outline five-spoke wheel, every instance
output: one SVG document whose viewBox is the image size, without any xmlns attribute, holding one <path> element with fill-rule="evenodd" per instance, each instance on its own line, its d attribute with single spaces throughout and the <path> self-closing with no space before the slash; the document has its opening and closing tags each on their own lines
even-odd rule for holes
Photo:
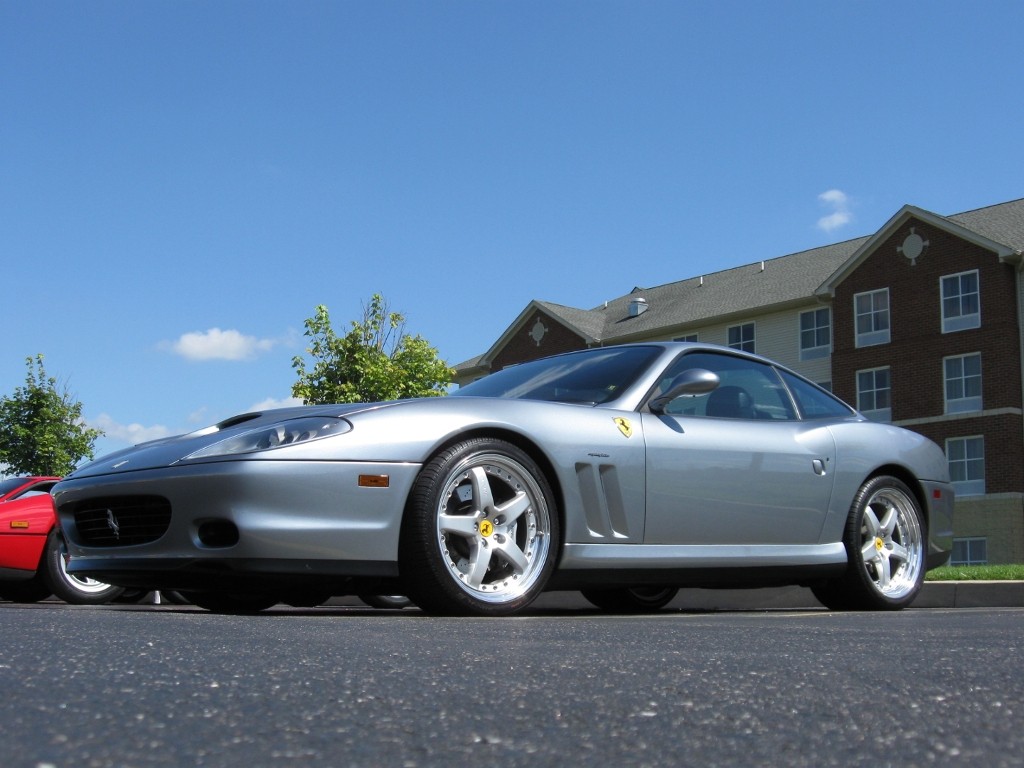
<svg viewBox="0 0 1024 768">
<path fill-rule="evenodd" d="M 424 467 L 413 490 L 400 541 L 400 570 L 410 598 L 425 611 L 447 614 L 507 615 L 525 607 L 541 592 L 553 568 L 559 540 L 559 519 L 547 479 L 532 458 L 518 447 L 499 439 L 473 438 L 457 444 L 439 454 Z"/>
<path fill-rule="evenodd" d="M 818 585 L 813 590 L 817 598 L 828 607 L 836 609 L 879 609 L 898 610 L 910 604 L 920 590 L 926 569 L 926 540 L 924 519 L 914 494 L 904 483 L 894 477 L 878 476 L 865 483 L 854 498 L 844 536 L 849 564 L 846 574 L 840 579 Z"/>
</svg>

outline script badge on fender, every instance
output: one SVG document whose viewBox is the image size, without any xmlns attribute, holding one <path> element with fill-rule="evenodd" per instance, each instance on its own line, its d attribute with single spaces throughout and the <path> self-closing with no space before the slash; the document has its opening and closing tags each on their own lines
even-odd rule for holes
<svg viewBox="0 0 1024 768">
<path fill-rule="evenodd" d="M 613 420 L 623 435 L 627 438 L 631 437 L 633 432 L 630 421 L 627 418 L 617 417 Z"/>
</svg>

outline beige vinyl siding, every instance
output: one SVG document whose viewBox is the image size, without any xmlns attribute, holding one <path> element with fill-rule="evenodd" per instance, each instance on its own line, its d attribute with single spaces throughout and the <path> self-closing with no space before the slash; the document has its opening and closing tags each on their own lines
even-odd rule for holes
<svg viewBox="0 0 1024 768">
<path fill-rule="evenodd" d="M 823 307 L 820 303 L 813 302 L 806 305 L 766 314 L 735 318 L 723 323 L 717 323 L 695 328 L 689 328 L 669 335 L 661 334 L 651 339 L 663 340 L 696 333 L 700 342 L 728 346 L 728 329 L 733 326 L 754 322 L 755 326 L 755 352 L 776 361 L 817 383 L 831 381 L 831 355 L 806 362 L 800 360 L 800 312 Z"/>
</svg>

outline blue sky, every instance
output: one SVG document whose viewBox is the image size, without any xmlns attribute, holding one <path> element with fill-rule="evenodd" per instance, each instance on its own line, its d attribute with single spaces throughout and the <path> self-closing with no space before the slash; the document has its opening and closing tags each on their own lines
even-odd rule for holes
<svg viewBox="0 0 1024 768">
<path fill-rule="evenodd" d="M 304 350 L 303 321 L 324 303 L 342 332 L 376 291 L 453 364 L 485 351 L 533 298 L 589 309 L 639 286 L 656 285 L 872 233 L 906 203 L 947 215 L 1024 197 L 1024 106 L 1020 40 L 1024 8 L 1019 2 L 482 2 L 0 1 L 0 262 L 5 290 L 0 309 L 0 394 L 10 394 L 25 381 L 25 358 L 42 352 L 47 368 L 83 402 L 87 421 L 105 430 L 100 453 L 137 441 L 196 428 L 259 405 L 287 401 L 295 376 L 289 361 Z"/>
</svg>

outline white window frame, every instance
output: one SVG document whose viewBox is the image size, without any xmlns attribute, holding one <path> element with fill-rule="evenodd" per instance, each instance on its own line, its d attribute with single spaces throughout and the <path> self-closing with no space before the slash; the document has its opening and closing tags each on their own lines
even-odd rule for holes
<svg viewBox="0 0 1024 768">
<path fill-rule="evenodd" d="M 755 353 L 756 349 L 756 329 L 754 321 L 736 325 L 728 326 L 727 333 L 728 346 L 733 349 Z M 733 343 L 730 338 L 733 330 L 738 330 L 740 338 L 739 343 Z M 749 328 L 750 334 L 750 339 L 745 339 L 745 331 Z"/>
<path fill-rule="evenodd" d="M 981 324 L 980 315 L 980 280 L 979 271 L 975 269 L 940 277 L 940 303 L 942 319 L 942 334 L 978 328 Z M 975 275 L 975 290 L 971 292 L 963 292 L 963 278 L 968 275 Z M 969 296 L 976 296 L 976 312 L 963 312 L 964 299 Z M 958 313 L 947 316 L 946 300 L 957 300 L 959 307 Z M 947 281 L 955 280 L 957 281 L 958 292 L 947 297 L 945 290 Z"/>
<path fill-rule="evenodd" d="M 962 537 L 964 538 L 953 538 L 953 550 L 949 564 L 953 566 L 984 565 L 988 564 L 987 552 L 987 537 Z M 963 545 L 965 557 L 956 558 L 957 549 L 957 545 Z"/>
<path fill-rule="evenodd" d="M 694 333 L 674 338 L 673 341 L 680 342 L 698 342 L 698 333 Z"/>
<path fill-rule="evenodd" d="M 984 495 L 986 491 L 985 484 L 985 451 L 983 434 L 951 438 L 947 438 L 945 442 L 945 451 L 953 485 L 957 497 Z M 964 459 L 951 459 L 951 446 L 955 443 L 964 443 Z M 981 457 L 971 457 L 966 453 L 969 443 L 980 444 L 981 448 Z M 960 464 L 964 467 L 963 479 L 958 480 L 954 479 L 959 473 L 954 471 L 955 466 Z"/>
<path fill-rule="evenodd" d="M 854 295 L 853 299 L 855 342 L 857 348 L 890 343 L 891 337 L 891 304 L 888 287 L 876 290 L 859 293 Z M 871 329 L 861 332 L 860 327 L 860 321 L 863 316 L 871 319 Z M 866 311 L 861 311 L 860 306 L 862 297 L 870 302 L 870 308 Z M 877 300 L 884 296 L 885 301 L 885 307 L 879 307 Z"/>
<path fill-rule="evenodd" d="M 892 374 L 889 365 L 875 368 L 858 370 L 856 374 L 856 391 L 857 409 L 865 416 L 873 421 L 884 422 L 891 422 L 892 418 Z M 878 393 L 883 391 L 888 393 L 888 406 L 882 407 L 862 408 L 862 396 L 870 393 L 877 407 Z M 877 385 L 877 374 L 884 371 L 888 374 L 888 387 L 880 389 Z M 861 389 L 861 378 L 863 374 L 872 374 L 872 389 Z"/>
<path fill-rule="evenodd" d="M 816 309 L 803 311 L 799 314 L 798 326 L 800 355 L 801 361 L 805 361 L 823 358 L 831 354 L 832 344 L 832 331 L 831 310 L 828 306 Z M 804 333 L 813 333 L 815 342 L 813 346 L 804 346 Z M 817 343 L 819 334 L 823 330 L 827 330 L 827 342 L 823 345 Z M 804 316 L 811 316 L 813 327 L 804 329 Z M 825 313 L 826 325 L 818 324 L 819 313 Z"/>
<path fill-rule="evenodd" d="M 943 358 L 943 385 L 945 408 L 945 414 L 963 413 L 981 411 L 983 406 L 982 387 L 981 352 L 952 356 Z M 964 373 L 966 361 L 976 357 L 978 361 L 978 373 L 969 375 Z M 959 389 L 960 397 L 950 397 L 950 391 L 951 385 L 956 385 Z M 976 389 L 977 395 L 965 395 L 969 388 Z M 960 370 L 951 372 L 950 367 L 958 365 Z"/>
</svg>

